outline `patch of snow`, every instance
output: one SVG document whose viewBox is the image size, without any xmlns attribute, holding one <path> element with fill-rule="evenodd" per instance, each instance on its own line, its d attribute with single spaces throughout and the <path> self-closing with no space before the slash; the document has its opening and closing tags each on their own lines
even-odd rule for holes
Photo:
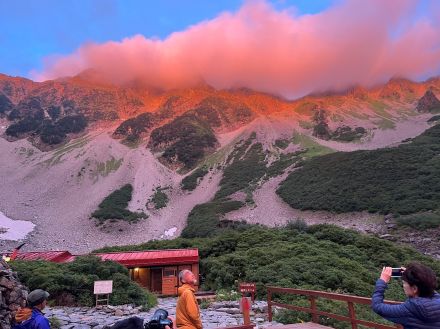
<svg viewBox="0 0 440 329">
<path fill-rule="evenodd" d="M 28 233 L 32 232 L 35 226 L 32 222 L 23 220 L 14 220 L 7 217 L 0 211 L 0 239 L 5 240 L 12 240 L 17 241 L 25 238 Z"/>
<path fill-rule="evenodd" d="M 168 231 L 167 229 L 164 233 L 164 236 L 169 237 L 173 237 L 177 231 L 177 227 L 174 227 L 170 228 Z"/>
</svg>

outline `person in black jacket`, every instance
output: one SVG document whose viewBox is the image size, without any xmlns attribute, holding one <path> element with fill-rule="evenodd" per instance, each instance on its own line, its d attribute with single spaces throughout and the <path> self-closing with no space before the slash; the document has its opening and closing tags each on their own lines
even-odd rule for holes
<svg viewBox="0 0 440 329">
<path fill-rule="evenodd" d="M 378 314 L 388 320 L 398 324 L 402 324 L 405 329 L 427 329 L 440 328 L 440 295 L 435 290 L 437 287 L 437 278 L 434 272 L 430 268 L 419 263 L 413 263 L 409 264 L 406 268 L 402 268 L 403 272 L 402 274 L 403 290 L 408 298 L 403 304 L 397 305 L 391 305 L 383 303 L 384 297 L 384 293 L 387 288 L 387 284 L 391 277 L 392 267 L 384 267 L 379 280 L 377 280 L 375 290 L 372 297 L 372 309 Z"/>
</svg>

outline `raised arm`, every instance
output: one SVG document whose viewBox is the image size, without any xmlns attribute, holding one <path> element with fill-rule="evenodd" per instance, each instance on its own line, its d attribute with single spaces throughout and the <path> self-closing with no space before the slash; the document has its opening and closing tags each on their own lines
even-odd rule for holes
<svg viewBox="0 0 440 329">
<path fill-rule="evenodd" d="M 380 279 L 377 280 L 374 292 L 372 296 L 372 303 L 371 305 L 374 312 L 388 320 L 400 324 L 405 323 L 407 318 L 411 316 L 411 312 L 409 311 L 407 302 L 399 305 L 390 305 L 384 303 L 384 294 L 388 286 L 387 285 L 391 277 L 391 267 L 385 267 L 382 272 Z"/>
</svg>

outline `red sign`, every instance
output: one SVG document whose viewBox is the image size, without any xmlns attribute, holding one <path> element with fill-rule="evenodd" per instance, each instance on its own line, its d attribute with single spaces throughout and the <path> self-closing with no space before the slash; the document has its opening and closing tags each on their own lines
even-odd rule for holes
<svg viewBox="0 0 440 329">
<path fill-rule="evenodd" d="M 246 294 L 250 294 L 252 298 L 252 301 L 254 301 L 256 292 L 256 284 L 254 283 L 239 283 L 239 291 L 244 297 Z"/>
</svg>

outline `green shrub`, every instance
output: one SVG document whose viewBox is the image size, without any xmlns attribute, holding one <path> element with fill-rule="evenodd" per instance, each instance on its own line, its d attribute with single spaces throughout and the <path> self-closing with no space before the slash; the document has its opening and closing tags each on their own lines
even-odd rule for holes
<svg viewBox="0 0 440 329">
<path fill-rule="evenodd" d="M 10 125 L 6 131 L 6 134 L 10 136 L 17 137 L 31 133 L 39 134 L 43 143 L 51 145 L 58 144 L 64 141 L 67 133 L 78 133 L 84 130 L 87 125 L 87 120 L 85 116 L 81 114 L 77 115 L 71 115 L 63 117 L 55 122 L 55 120 L 60 116 L 61 108 L 56 106 L 52 106 L 48 108 L 48 112 L 51 118 L 52 119 L 45 119 L 45 115 L 38 101 L 34 99 L 26 103 L 20 103 L 9 115 L 9 120 L 20 120 Z"/>
<path fill-rule="evenodd" d="M 146 305 L 150 307 L 154 306 L 156 303 L 154 295 L 139 286 L 134 282 L 129 279 L 128 270 L 123 266 L 117 263 L 109 261 L 101 261 L 100 258 L 93 256 L 77 257 L 72 263 L 56 263 L 41 261 L 16 261 L 12 263 L 12 267 L 18 274 L 20 280 L 31 290 L 39 288 L 46 290 L 51 294 L 50 299 L 58 305 L 77 305 L 92 306 L 94 303 L 93 289 L 94 281 L 101 280 L 113 280 L 113 292 L 110 297 L 110 303 L 114 305 L 131 303 L 137 305 Z"/>
<path fill-rule="evenodd" d="M 313 121 L 315 124 L 313 128 L 313 136 L 323 139 L 327 140 L 330 139 L 331 135 L 329 127 L 327 121 L 327 114 L 325 110 L 321 109 L 315 111 L 313 117 Z"/>
<path fill-rule="evenodd" d="M 183 230 L 181 236 L 185 238 L 204 237 L 213 236 L 219 232 L 221 223 L 220 222 L 221 216 L 231 211 L 236 210 L 242 207 L 243 203 L 238 201 L 231 201 L 219 200 L 198 205 L 193 208 L 188 216 L 187 225 Z"/>
<path fill-rule="evenodd" d="M 331 136 L 328 124 L 325 122 L 320 122 L 313 126 L 313 136 L 326 140 L 330 139 Z"/>
<path fill-rule="evenodd" d="M 57 120 L 59 117 L 61 113 L 61 107 L 59 106 L 50 106 L 47 110 L 47 111 L 49 115 L 53 120 Z"/>
<path fill-rule="evenodd" d="M 87 120 L 84 115 L 80 114 L 78 115 L 74 115 L 66 116 L 60 119 L 56 122 L 56 125 L 65 133 L 78 133 L 82 131 L 86 128 L 87 124 Z"/>
<path fill-rule="evenodd" d="M 131 222 L 135 222 L 143 218 L 147 218 L 147 215 L 144 213 L 132 212 L 126 209 L 128 205 L 129 201 L 131 201 L 133 188 L 131 184 L 127 184 L 108 195 L 99 205 L 97 210 L 92 213 L 91 217 L 98 219 L 100 223 L 104 222 L 105 220 L 114 219 L 125 220 Z"/>
<path fill-rule="evenodd" d="M 284 149 L 288 147 L 290 143 L 290 141 L 286 139 L 277 139 L 276 141 L 275 139 L 274 145 L 279 148 L 282 149 Z"/>
<path fill-rule="evenodd" d="M 151 199 L 151 203 L 152 201 L 155 206 L 155 209 L 159 209 L 163 208 L 167 206 L 169 200 L 168 195 L 164 192 L 162 191 L 165 190 L 159 187 L 157 187 Z"/>
<path fill-rule="evenodd" d="M 61 327 L 61 323 L 59 319 L 55 316 L 53 316 L 49 318 L 50 328 L 53 329 L 60 329 Z"/>
<path fill-rule="evenodd" d="M 211 303 L 211 301 L 207 300 L 201 300 L 199 307 L 200 305 L 200 309 L 208 309 L 210 307 Z"/>
<path fill-rule="evenodd" d="M 440 115 L 436 115 L 434 116 L 427 120 L 429 121 L 426 121 L 430 123 L 437 122 L 439 119 L 440 121 Z"/>
<path fill-rule="evenodd" d="M 408 143 L 392 148 L 387 148 L 368 151 L 360 151 L 343 153 L 339 152 L 313 158 L 305 162 L 301 168 L 292 172 L 280 186 L 277 192 L 291 207 L 305 210 L 327 210 L 336 212 L 367 211 L 371 212 L 408 214 L 435 209 L 439 208 L 440 190 L 440 163 L 438 157 L 440 150 L 440 124 L 432 127 Z"/>
<path fill-rule="evenodd" d="M 286 223 L 285 228 L 289 230 L 301 232 L 307 232 L 308 228 L 308 226 L 306 222 L 304 220 L 300 219 L 294 219 L 296 220 L 291 220 Z"/>
<path fill-rule="evenodd" d="M 199 118 L 192 113 L 186 113 L 161 127 L 157 128 L 152 131 L 149 145 L 155 150 L 163 150 L 162 159 L 169 163 L 178 163 L 183 165 L 184 169 L 192 169 L 207 153 L 215 148 L 218 142 L 213 131 L 207 122 Z"/>
<path fill-rule="evenodd" d="M 424 230 L 432 228 L 436 228 L 440 226 L 440 214 L 437 212 L 427 212 L 425 213 L 421 213 L 404 216 L 399 216 L 396 221 L 399 226 L 406 226 L 415 229 L 420 230 Z"/>
<path fill-rule="evenodd" d="M 12 124 L 7 128 L 5 133 L 10 136 L 17 137 L 21 135 L 36 131 L 40 128 L 43 122 L 44 117 L 44 113 L 42 110 L 38 110 L 35 114 L 30 114 L 23 118 L 17 122 Z"/>
<path fill-rule="evenodd" d="M 7 96 L 2 93 L 0 93 L 0 114 L 3 114 L 12 110 L 14 106 L 13 105 L 13 104 Z"/>
<path fill-rule="evenodd" d="M 199 181 L 210 171 L 204 166 L 201 166 L 203 167 L 198 168 L 191 173 L 191 174 L 187 176 L 182 180 L 181 185 L 182 189 L 185 190 L 191 191 L 195 189 L 198 185 Z"/>
<path fill-rule="evenodd" d="M 241 296 L 236 290 L 232 289 L 233 290 L 227 289 L 220 289 L 216 291 L 216 300 L 217 302 L 226 301 L 235 301 L 239 300 Z"/>
<path fill-rule="evenodd" d="M 49 122 L 48 122 L 44 124 L 40 134 L 41 140 L 45 143 L 51 145 L 58 144 L 64 141 L 66 137 L 66 135 L 62 129 L 60 129 L 60 127 Z"/>
<path fill-rule="evenodd" d="M 248 147 L 252 139 L 249 139 L 238 147 L 235 150 L 229 158 L 234 161 L 224 169 L 223 176 L 220 182 L 220 188 L 215 195 L 215 199 L 220 199 L 229 196 L 234 193 L 247 188 L 250 184 L 255 183 L 264 176 L 266 169 L 265 155 L 261 143 L 255 143 Z"/>
<path fill-rule="evenodd" d="M 208 97 L 203 99 L 192 112 L 199 118 L 209 123 L 211 127 L 219 127 L 223 125 L 227 125 L 239 123 L 243 123 L 244 124 L 250 122 L 254 118 L 254 114 L 250 108 L 244 104 L 236 101 L 231 102 L 231 101 L 217 97 Z"/>
<path fill-rule="evenodd" d="M 348 126 L 341 126 L 343 127 L 338 127 L 335 131 L 331 133 L 331 139 L 333 140 L 347 142 L 351 142 L 355 140 L 358 140 L 365 136 L 367 132 L 365 128 L 361 127 L 357 127 L 354 129 Z"/>
<path fill-rule="evenodd" d="M 113 135 L 120 136 L 124 136 L 127 142 L 135 142 L 140 138 L 142 134 L 146 132 L 154 126 L 157 122 L 157 120 L 154 113 L 143 113 L 135 117 L 128 119 L 121 123 L 115 131 Z"/>
<path fill-rule="evenodd" d="M 283 174 L 286 169 L 291 166 L 297 163 L 302 159 L 299 157 L 297 152 L 293 152 L 295 153 L 281 154 L 280 153 L 279 159 L 271 163 L 271 164 L 266 170 L 266 176 L 267 178 L 279 176 L 279 175 Z"/>
</svg>

